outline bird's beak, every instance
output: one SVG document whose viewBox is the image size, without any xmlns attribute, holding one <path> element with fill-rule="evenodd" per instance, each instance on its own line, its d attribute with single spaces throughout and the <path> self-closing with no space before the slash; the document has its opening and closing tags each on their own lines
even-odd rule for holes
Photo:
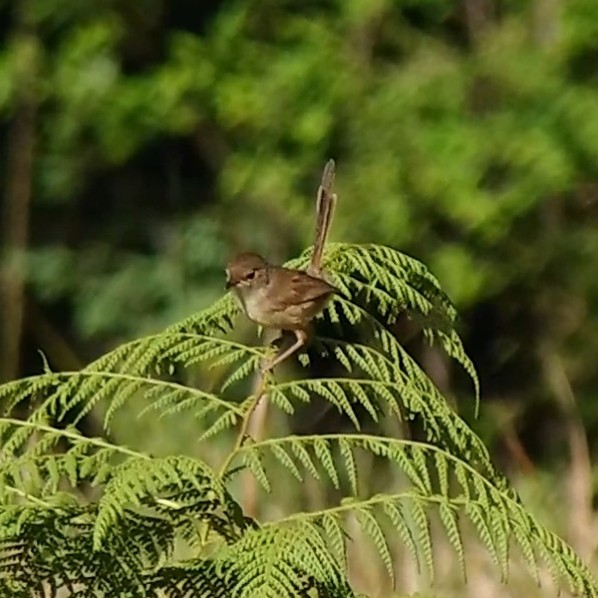
<svg viewBox="0 0 598 598">
<path fill-rule="evenodd" d="M 227 267 L 226 272 L 226 279 L 225 288 L 226 290 L 230 289 L 233 285 L 231 278 L 229 269 Z"/>
</svg>

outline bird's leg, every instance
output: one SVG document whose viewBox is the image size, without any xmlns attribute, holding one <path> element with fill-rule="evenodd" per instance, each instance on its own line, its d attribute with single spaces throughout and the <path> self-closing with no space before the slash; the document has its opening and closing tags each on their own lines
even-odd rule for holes
<svg viewBox="0 0 598 598">
<path fill-rule="evenodd" d="M 308 336 L 307 332 L 303 330 L 295 330 L 294 332 L 297 340 L 293 345 L 278 355 L 269 363 L 263 365 L 261 369 L 262 373 L 272 370 L 277 365 L 286 359 L 301 348 L 307 342 Z"/>
</svg>

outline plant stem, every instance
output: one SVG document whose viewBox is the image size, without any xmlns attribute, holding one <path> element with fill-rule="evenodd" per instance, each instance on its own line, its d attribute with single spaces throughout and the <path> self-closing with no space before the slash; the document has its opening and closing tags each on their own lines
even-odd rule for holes
<svg viewBox="0 0 598 598">
<path fill-rule="evenodd" d="M 249 398 L 249 405 L 243 419 L 241 427 L 238 434 L 233 448 L 224 461 L 219 471 L 218 476 L 221 481 L 232 461 L 242 448 L 253 414 L 258 404 L 264 393 L 267 373 L 260 372 L 257 387 L 253 394 Z M 202 547 L 206 545 L 210 530 L 210 526 L 209 522 L 205 522 L 200 532 L 200 543 Z"/>
<path fill-rule="evenodd" d="M 241 449 L 249 427 L 254 412 L 260 400 L 264 394 L 267 374 L 265 373 L 260 373 L 257 387 L 250 399 L 250 401 L 240 429 L 233 448 L 221 466 L 219 473 L 219 478 L 222 479 L 235 456 L 236 456 Z"/>
</svg>

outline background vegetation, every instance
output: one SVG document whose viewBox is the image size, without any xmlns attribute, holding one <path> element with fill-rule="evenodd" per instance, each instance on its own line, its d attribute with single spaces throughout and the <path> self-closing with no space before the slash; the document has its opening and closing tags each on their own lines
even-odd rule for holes
<svg viewBox="0 0 598 598">
<path fill-rule="evenodd" d="M 238 249 L 255 249 L 280 262 L 296 254 L 310 241 L 315 186 L 327 157 L 337 158 L 339 205 L 333 229 L 334 240 L 381 243 L 396 247 L 426 262 L 459 307 L 466 347 L 480 374 L 482 393 L 481 419 L 473 424 L 532 505 L 589 561 L 595 560 L 598 526 L 594 505 L 597 477 L 590 460 L 597 449 L 598 249 L 598 77 L 598 5 L 592 0 L 325 0 L 129 1 L 121 0 L 0 0 L 0 105 L 2 146 L 2 277 L 0 345 L 0 380 L 41 371 L 40 348 L 54 370 L 74 370 L 122 341 L 159 329 L 210 304 L 222 291 L 222 264 Z M 133 420 L 113 429 L 114 439 L 158 451 L 180 450 L 194 441 L 193 422 L 169 420 L 150 432 Z M 441 389 L 459 399 L 472 394 L 467 382 L 441 355 L 404 330 L 398 331 Z M 324 431 L 339 424 L 330 415 L 306 412 L 291 423 L 302 431 Z M 470 586 L 474 596 L 487 581 L 482 563 Z M 97 430 L 93 412 L 83 423 L 89 434 Z M 364 584 L 375 587 L 376 575 L 367 573 Z M 485 595 L 505 590 L 489 585 Z M 402 576 L 409 591 L 408 566 Z"/>
</svg>

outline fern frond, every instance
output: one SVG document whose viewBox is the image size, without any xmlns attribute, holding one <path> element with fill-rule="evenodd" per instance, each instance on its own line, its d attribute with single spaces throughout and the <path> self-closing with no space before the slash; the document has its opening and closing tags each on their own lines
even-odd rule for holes
<svg viewBox="0 0 598 598">
<path fill-rule="evenodd" d="M 229 595 L 241 598 L 292 598 L 298 596 L 309 596 L 308 591 L 312 588 L 323 591 L 325 596 L 354 596 L 347 584 L 344 573 L 340 570 L 336 561 L 329 553 L 325 539 L 319 527 L 305 521 L 300 524 L 294 522 L 274 527 L 253 530 L 244 535 L 241 540 L 218 551 L 214 557 L 217 569 L 225 567 L 228 575 L 236 579 Z"/>
<path fill-rule="evenodd" d="M 365 532 L 372 538 L 386 567 L 390 561 L 386 540 L 382 541 L 379 517 L 388 517 L 412 552 L 419 552 L 432 576 L 434 568 L 429 524 L 431 507 L 436 510 L 465 576 L 465 558 L 459 518 L 469 518 L 480 537 L 503 572 L 508 570 L 508 544 L 517 544 L 534 574 L 537 570 L 537 555 L 541 556 L 554 573 L 567 583 L 572 592 L 584 596 L 598 596 L 598 588 L 592 574 L 567 544 L 538 523 L 508 492 L 501 491 L 471 466 L 445 451 L 424 443 L 359 434 L 333 434 L 329 435 L 297 436 L 266 440 L 243 446 L 240 451 L 244 459 L 250 453 L 264 455 L 276 445 L 278 454 L 284 450 L 285 460 L 277 459 L 283 466 L 292 459 L 296 468 L 307 461 L 303 458 L 292 458 L 301 452 L 309 454 L 308 471 L 317 471 L 314 462 L 323 470 L 344 471 L 346 477 L 353 476 L 353 467 L 342 454 L 360 449 L 386 459 L 399 468 L 414 489 L 395 495 L 377 496 L 366 500 L 348 499 L 342 505 L 315 513 L 295 515 L 280 521 L 281 525 L 294 521 L 312 521 L 335 534 L 330 540 L 338 547 L 339 535 L 330 519 L 350 510 L 356 514 Z M 403 508 L 408 508 L 411 523 L 407 523 Z M 331 457 L 331 447 L 336 447 L 336 460 Z M 260 475 L 269 478 L 265 466 Z M 376 525 L 372 520 L 375 507 Z M 433 479 L 430 472 L 439 472 Z M 327 446 L 325 454 L 319 447 Z M 447 471 L 451 473 L 449 483 Z"/>
<path fill-rule="evenodd" d="M 236 584 L 236 578 L 234 573 L 224 566 L 217 567 L 214 561 L 210 559 L 195 559 L 175 565 L 163 567 L 148 576 L 148 586 L 151 592 L 155 592 L 158 596 L 166 595 L 170 598 L 229 598 L 233 595 L 232 591 Z"/>
<path fill-rule="evenodd" d="M 142 504 L 143 510 L 123 510 L 118 518 L 114 520 L 98 546 L 93 546 L 94 534 L 99 513 L 96 505 L 80 506 L 70 495 L 61 501 L 55 499 L 47 503 L 20 504 L 4 507 L 0 512 L 0 589 L 7 589 L 14 595 L 58 596 L 62 595 L 67 588 L 71 596 L 127 596 L 134 597 L 155 596 L 162 589 L 170 595 L 199 596 L 201 590 L 211 586 L 205 578 L 200 582 L 199 569 L 216 573 L 213 564 L 198 559 L 190 564 L 180 563 L 178 568 L 168 564 L 168 559 L 174 555 L 175 540 L 180 529 L 173 517 L 173 507 L 163 507 L 157 515 L 147 512 L 147 507 L 157 504 L 154 499 Z M 230 542 L 240 540 L 243 530 L 252 527 L 241 514 L 237 532 L 229 537 Z M 239 514 L 220 510 L 226 528 L 232 528 Z M 214 574 L 213 587 L 232 588 L 231 580 Z M 176 513 L 185 512 L 188 524 L 191 512 L 188 503 L 177 506 Z M 209 513 L 203 508 L 204 519 L 212 521 L 217 517 L 215 507 Z M 185 574 L 183 580 L 175 571 Z M 175 593 L 181 586 L 184 593 Z"/>
<path fill-rule="evenodd" d="M 336 358 L 340 365 L 350 364 L 350 378 L 333 378 L 294 380 L 267 386 L 271 403 L 290 413 L 294 412 L 293 400 L 308 403 L 317 399 L 332 403 L 338 411 L 347 415 L 357 429 L 361 427 L 354 409 L 360 406 L 376 423 L 384 410 L 403 419 L 418 417 L 429 441 L 440 445 L 466 460 L 471 461 L 500 488 L 508 487 L 506 480 L 493 466 L 487 449 L 481 440 L 454 411 L 414 360 L 393 340 L 392 346 L 398 359 L 394 360 L 384 352 L 383 347 L 369 346 L 322 337 L 319 341 L 327 354 Z M 380 336 L 380 346 L 385 342 L 385 336 Z"/>
<path fill-rule="evenodd" d="M 218 418 L 222 414 L 240 417 L 242 413 L 241 409 L 233 402 L 223 399 L 218 395 L 170 381 L 119 372 L 84 370 L 80 372 L 66 372 L 58 374 L 47 374 L 29 378 L 1 387 L 0 391 L 8 403 L 5 413 L 10 413 L 17 403 L 27 399 L 40 401 L 41 405 L 31 417 L 32 422 L 41 422 L 53 419 L 59 422 L 69 417 L 75 426 L 97 404 L 102 403 L 107 407 L 104 423 L 106 429 L 109 429 L 111 421 L 117 411 L 129 400 L 135 396 L 142 396 L 147 405 L 140 413 L 140 417 L 148 413 L 155 411 L 168 415 L 185 409 L 191 411 L 198 421 Z"/>
<path fill-rule="evenodd" d="M 308 379 L 276 384 L 267 387 L 271 403 L 277 406 L 284 405 L 283 410 L 288 404 L 292 410 L 292 399 L 308 403 L 317 399 L 321 399 L 333 405 L 341 413 L 346 414 L 357 430 L 361 428 L 354 408 L 362 405 L 373 420 L 377 422 L 381 410 L 378 404 L 385 403 L 391 412 L 399 412 L 397 395 L 399 391 L 395 386 L 374 380 L 367 380 L 347 378 L 323 378 L 321 379 Z"/>
<path fill-rule="evenodd" d="M 141 505 L 149 499 L 153 502 L 158 501 L 162 493 L 171 492 L 174 487 L 188 492 L 192 487 L 198 500 L 207 501 L 219 506 L 228 504 L 225 498 L 226 491 L 211 468 L 198 459 L 180 456 L 173 456 L 159 459 L 137 458 L 128 460 L 117 468 L 106 485 L 102 496 L 98 504 L 98 513 L 94 528 L 93 539 L 95 549 L 100 546 L 111 528 L 119 522 L 125 512 Z M 171 503 L 176 512 L 180 507 L 178 503 Z"/>
<path fill-rule="evenodd" d="M 229 293 L 209 307 L 167 328 L 165 332 L 168 335 L 175 333 L 188 333 L 204 335 L 213 335 L 218 332 L 226 332 L 231 329 L 234 317 L 239 313 L 239 308 L 237 304 L 233 299 L 232 295 Z"/>
<path fill-rule="evenodd" d="M 5 415 L 9 415 L 15 407 L 25 401 L 35 400 L 44 402 L 41 412 L 61 420 L 69 414 L 76 424 L 100 402 L 107 401 L 106 427 L 117 410 L 134 396 L 145 393 L 152 402 L 160 394 L 164 405 L 183 402 L 191 395 L 197 398 L 197 406 L 202 400 L 217 403 L 225 409 L 233 407 L 218 395 L 191 389 L 163 378 L 175 373 L 176 368 L 187 368 L 200 363 L 207 367 L 233 369 L 223 382 L 220 395 L 231 385 L 244 379 L 258 368 L 263 350 L 213 336 L 217 330 L 228 330 L 237 310 L 231 298 L 227 297 L 212 308 L 199 313 L 159 334 L 153 335 L 124 344 L 91 363 L 80 372 L 49 373 L 13 382 L 0 386 L 0 401 Z M 193 408 L 193 400 L 188 400 L 185 406 Z M 170 399 L 162 397 L 170 392 Z"/>
<path fill-rule="evenodd" d="M 102 484 L 110 477 L 113 466 L 124 459 L 132 457 L 145 457 L 142 453 L 137 452 L 120 445 L 111 444 L 103 439 L 85 437 L 73 426 L 60 429 L 39 422 L 0 418 L 0 436 L 3 442 L 0 452 L 0 502 L 10 502 L 14 492 L 4 493 L 3 488 L 14 487 L 25 491 L 33 496 L 50 496 L 57 492 L 62 482 L 67 480 L 73 488 L 84 480 L 88 480 L 94 485 Z"/>
<path fill-rule="evenodd" d="M 233 368 L 233 373 L 229 374 L 222 385 L 220 395 L 197 391 L 195 396 L 221 405 L 224 409 L 233 407 L 222 396 L 223 391 L 232 384 L 246 378 L 259 367 L 259 362 L 263 355 L 263 350 L 248 346 L 228 340 L 201 334 L 165 332 L 159 335 L 148 337 L 137 344 L 126 345 L 115 350 L 86 368 L 84 373 L 95 372 L 101 374 L 105 372 L 113 372 L 145 381 L 153 381 L 157 386 L 155 393 L 159 393 L 161 389 L 179 391 L 181 395 L 178 399 L 174 397 L 169 404 L 183 401 L 185 396 L 184 391 L 191 389 L 173 382 L 167 385 L 166 380 L 156 376 L 172 373 L 176 367 L 187 368 L 200 363 L 207 368 Z M 111 399 L 111 403 L 107 418 L 107 424 L 113 414 L 130 396 L 122 385 L 116 384 L 104 394 L 116 393 Z"/>
<path fill-rule="evenodd" d="M 26 589 L 28 596 L 57 596 L 67 588 L 71 595 L 104 595 L 145 596 L 141 572 L 148 555 L 142 548 L 150 543 L 147 534 L 143 539 L 139 526 L 113 530 L 111 550 L 93 550 L 91 542 L 94 507 L 81 507 L 71 501 L 55 505 L 51 508 L 23 505 L 12 506 L 3 511 L 3 526 L 0 530 L 0 581 L 16 595 Z M 159 526 L 152 526 L 152 535 L 162 531 Z M 8 564 L 5 557 L 11 555 Z"/>
<path fill-rule="evenodd" d="M 374 313 L 387 325 L 393 324 L 401 313 L 406 313 L 420 324 L 425 337 L 431 344 L 438 342 L 442 348 L 464 368 L 474 384 L 476 405 L 479 398 L 479 381 L 473 365 L 463 348 L 462 342 L 454 327 L 458 313 L 436 278 L 423 263 L 389 247 L 371 244 L 361 245 L 337 243 L 328 245 L 324 260 L 324 266 L 329 268 L 332 277 L 339 288 L 359 304 L 366 304 L 369 312 Z M 308 264 L 311 249 L 297 259 L 290 262 L 291 266 L 304 267 Z"/>
</svg>

